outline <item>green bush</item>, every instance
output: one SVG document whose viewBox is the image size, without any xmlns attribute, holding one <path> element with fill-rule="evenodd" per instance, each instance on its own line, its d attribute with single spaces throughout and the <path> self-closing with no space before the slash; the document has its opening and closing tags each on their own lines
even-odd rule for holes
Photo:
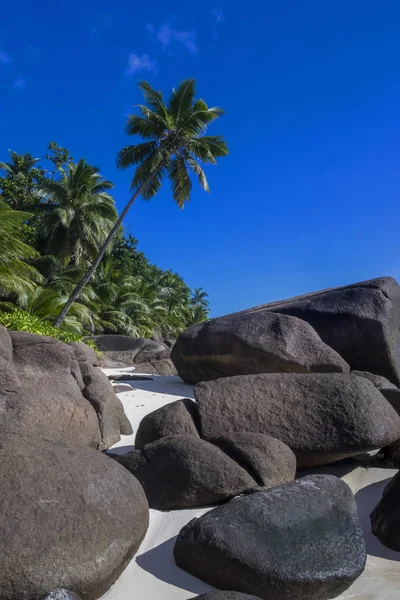
<svg viewBox="0 0 400 600">
<path fill-rule="evenodd" d="M 52 337 L 62 341 L 66 343 L 73 342 L 83 341 L 82 337 L 76 334 L 66 331 L 60 330 L 52 326 L 50 322 L 33 315 L 21 309 L 15 309 L 15 311 L 9 312 L 0 311 L 0 324 L 10 330 L 19 331 L 25 331 L 30 333 Z"/>
</svg>

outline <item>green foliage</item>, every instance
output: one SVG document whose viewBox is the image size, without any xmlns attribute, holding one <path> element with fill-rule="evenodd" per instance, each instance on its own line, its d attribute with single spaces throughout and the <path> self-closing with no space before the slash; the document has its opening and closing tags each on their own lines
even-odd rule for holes
<svg viewBox="0 0 400 600">
<path fill-rule="evenodd" d="M 41 197 L 40 187 L 45 180 L 45 170 L 35 166 L 40 159 L 34 158 L 29 154 L 23 154 L 19 155 L 15 152 L 9 151 L 11 160 L 8 162 L 0 162 L 0 170 L 3 174 L 0 178 L 0 187 L 2 199 L 9 204 L 12 209 L 30 211 L 35 209 L 40 201 Z"/>
<path fill-rule="evenodd" d="M 55 255 L 64 266 L 71 264 L 78 265 L 85 260 L 91 260 L 95 257 L 117 218 L 117 213 L 114 201 L 108 191 L 114 186 L 111 182 L 103 179 L 96 169 L 82 159 L 77 164 L 69 163 L 68 167 L 59 171 L 60 176 L 58 180 L 50 179 L 41 187 L 45 193 L 46 209 L 42 220 L 41 235 L 47 241 L 45 253 Z"/>
<path fill-rule="evenodd" d="M 13 294 L 17 297 L 22 294 L 33 290 L 35 283 L 39 283 L 41 279 L 39 272 L 27 262 L 35 258 L 37 254 L 34 249 L 23 242 L 22 228 L 29 215 L 23 212 L 13 210 L 4 202 L 0 199 L 0 297 L 5 294 Z"/>
<path fill-rule="evenodd" d="M 114 184 L 103 179 L 97 169 L 82 159 L 75 164 L 69 151 L 51 141 L 43 158 L 53 165 L 48 169 L 30 154 L 10 153 L 8 162 L 0 163 L 0 323 L 10 329 L 51 336 L 66 342 L 82 340 L 83 336 L 104 333 L 116 333 L 136 336 L 151 337 L 156 329 L 167 335 L 177 335 L 189 325 L 209 318 L 207 294 L 200 288 L 191 291 L 179 275 L 153 265 L 138 247 L 138 241 L 120 227 L 108 253 L 104 256 L 90 283 L 83 288 L 73 303 L 61 329 L 53 327 L 55 320 L 96 255 L 118 217 L 115 204 L 110 192 Z M 150 142 L 129 147 L 119 154 L 120 166 L 135 164 L 144 167 L 134 180 L 135 184 L 143 177 L 153 151 L 162 148 L 154 182 L 143 191 L 146 197 L 161 184 L 163 176 L 168 172 L 172 178 L 174 199 L 181 205 L 183 188 L 189 189 L 182 170 L 181 153 L 172 156 L 182 142 L 197 144 L 205 162 L 215 162 L 215 156 L 198 134 L 204 132 L 204 122 L 220 115 L 219 109 L 208 109 L 203 101 L 193 101 L 193 86 L 173 92 L 169 105 L 164 105 L 161 96 L 146 84 L 141 84 L 148 107 L 141 107 L 142 117 L 131 117 L 128 127 L 130 133 L 138 133 Z M 205 179 L 193 162 L 196 153 L 188 146 L 185 156 L 186 166 L 199 178 L 204 189 L 209 189 Z M 179 128 L 175 137 L 166 127 Z"/>
<path fill-rule="evenodd" d="M 43 335 L 55 338 L 67 343 L 70 342 L 83 341 L 79 335 L 53 327 L 50 322 L 43 320 L 38 317 L 20 309 L 15 309 L 14 311 L 8 312 L 0 311 L 0 325 L 3 325 L 6 329 L 16 331 L 23 331 L 39 335 Z"/>
<path fill-rule="evenodd" d="M 53 180 L 59 170 L 66 167 L 73 159 L 69 151 L 65 148 L 60 146 L 55 142 L 53 141 L 48 144 L 47 149 L 50 151 L 44 155 L 44 158 L 53 163 L 54 169 L 52 173 Z"/>
</svg>

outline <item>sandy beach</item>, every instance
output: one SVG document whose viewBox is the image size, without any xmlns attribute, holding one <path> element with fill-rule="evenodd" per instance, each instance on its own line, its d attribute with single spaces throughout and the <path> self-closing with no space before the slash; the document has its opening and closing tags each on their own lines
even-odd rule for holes
<svg viewBox="0 0 400 600">
<path fill-rule="evenodd" d="M 149 529 L 139 551 L 122 575 L 110 590 L 103 596 L 101 600 L 155 600 L 159 598 L 165 600 L 186 600 L 213 588 L 178 568 L 174 563 L 172 551 L 176 537 L 183 526 L 193 518 L 201 515 L 211 508 L 202 508 L 189 510 L 169 511 L 163 512 L 151 509 Z M 385 486 L 396 471 L 384 469 L 367 469 L 357 466 L 355 461 L 347 460 L 332 466 L 318 469 L 318 472 L 330 473 L 342 478 L 351 488 L 355 496 L 367 545 L 368 557 L 366 569 L 360 578 L 339 598 L 349 600 L 398 600 L 400 581 L 400 553 L 385 548 L 370 532 L 369 515 L 380 499 Z M 155 376 L 152 380 L 126 381 L 135 389 L 118 394 L 133 428 L 133 436 L 123 436 L 120 442 L 113 447 L 113 453 L 124 453 L 133 449 L 136 432 L 141 419 L 147 414 L 160 407 L 181 398 L 193 398 L 193 387 L 182 382 L 179 377 L 163 377 Z M 134 372 L 131 370 L 105 369 L 106 373 Z"/>
</svg>

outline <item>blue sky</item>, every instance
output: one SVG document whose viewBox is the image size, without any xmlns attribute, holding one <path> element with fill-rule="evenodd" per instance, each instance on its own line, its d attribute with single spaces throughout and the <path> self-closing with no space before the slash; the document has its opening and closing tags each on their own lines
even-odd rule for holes
<svg viewBox="0 0 400 600">
<path fill-rule="evenodd" d="M 35 3 L 25 0 L 3 6 L 0 27 L 0 160 L 7 159 L 7 148 L 40 156 L 51 139 L 69 148 L 74 158 L 84 157 L 115 182 L 115 199 L 120 209 L 129 196 L 130 173 L 115 170 L 115 153 L 130 141 L 124 133 L 125 116 L 141 98 L 136 83 L 143 78 L 166 93 L 183 78 L 196 78 L 198 96 L 226 109 L 226 115 L 209 132 L 226 136 L 231 155 L 209 169 L 210 196 L 198 189 L 182 213 L 172 202 L 167 186 L 150 204 L 138 200 L 125 224 L 154 263 L 179 272 L 191 286 L 202 286 L 209 292 L 213 316 L 315 289 L 353 282 L 386 274 L 400 276 L 399 222 L 400 218 L 400 3 L 396 0 L 352 0 L 208 1 L 199 4 L 178 1 L 142 3 L 70 0 L 67 4 L 44 0 Z"/>
</svg>

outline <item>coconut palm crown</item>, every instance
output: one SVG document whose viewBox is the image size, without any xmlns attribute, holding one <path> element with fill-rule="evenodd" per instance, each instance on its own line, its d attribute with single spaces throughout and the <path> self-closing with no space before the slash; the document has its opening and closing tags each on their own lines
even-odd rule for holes
<svg viewBox="0 0 400 600">
<path fill-rule="evenodd" d="M 127 131 L 129 136 L 138 135 L 147 141 L 125 147 L 118 153 L 117 165 L 123 169 L 133 166 L 137 166 L 130 188 L 135 189 L 142 186 L 141 195 L 147 200 L 153 198 L 160 188 L 165 177 L 169 178 L 173 198 L 181 209 L 190 198 L 192 187 L 191 175 L 196 176 L 204 191 L 210 191 L 207 179 L 201 164 L 209 163 L 216 164 L 216 158 L 228 155 L 227 145 L 222 137 L 205 135 L 208 126 L 223 114 L 223 109 L 216 107 L 209 108 L 203 99 L 195 100 L 195 81 L 187 78 L 172 93 L 167 105 L 163 99 L 162 93 L 153 89 L 147 82 L 143 81 L 139 85 L 143 93 L 146 104 L 137 106 L 141 114 L 128 116 Z"/>
</svg>

